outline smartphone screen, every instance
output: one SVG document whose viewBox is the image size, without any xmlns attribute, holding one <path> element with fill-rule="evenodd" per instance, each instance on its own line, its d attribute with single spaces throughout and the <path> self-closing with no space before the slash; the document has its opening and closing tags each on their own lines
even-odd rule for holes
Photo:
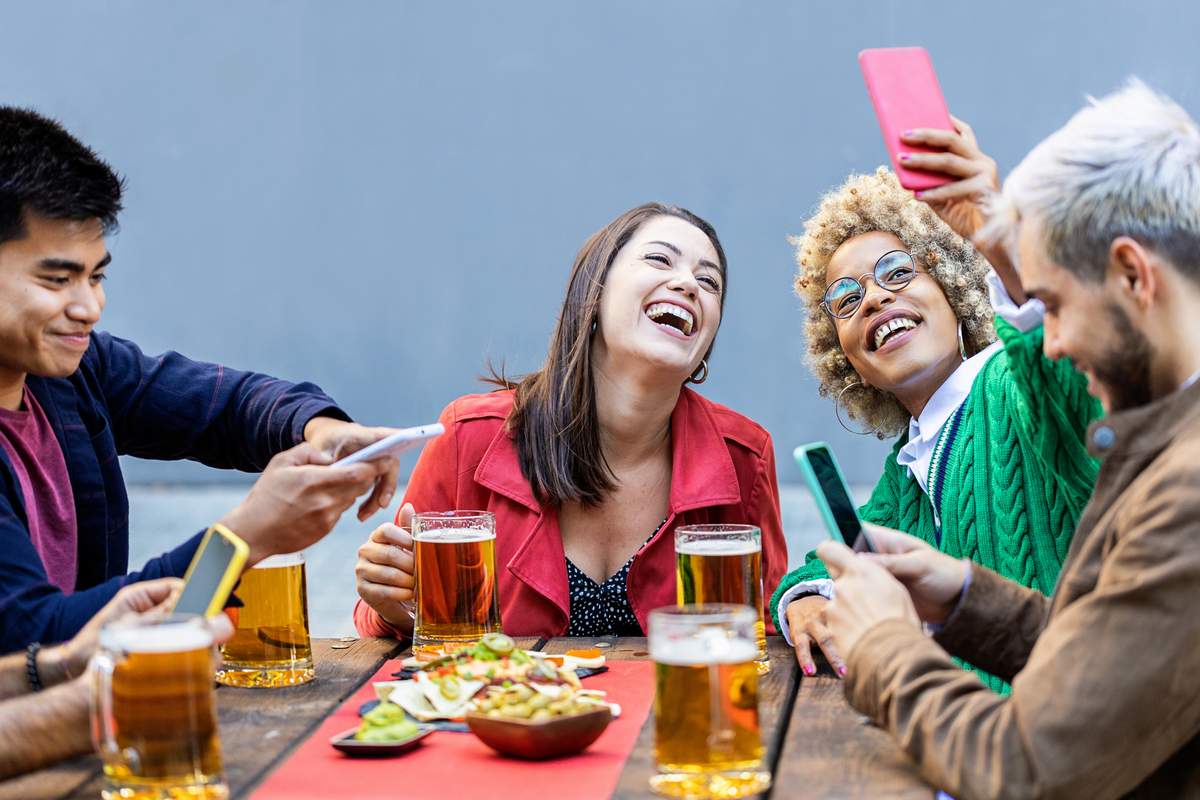
<svg viewBox="0 0 1200 800">
<path fill-rule="evenodd" d="M 810 466 L 842 540 L 856 552 L 870 552 L 870 546 L 863 530 L 852 499 L 849 494 L 831 453 L 826 447 L 815 447 L 805 451 L 805 456 Z"/>
<path fill-rule="evenodd" d="M 215 598 L 215 594 L 220 590 L 224 578 L 237 553 L 235 544 L 223 536 L 213 533 L 204 538 L 202 546 L 193 559 L 183 590 L 174 608 L 174 612 L 206 615 L 215 600 L 219 600 L 219 607 L 223 607 L 228 597 Z"/>
</svg>

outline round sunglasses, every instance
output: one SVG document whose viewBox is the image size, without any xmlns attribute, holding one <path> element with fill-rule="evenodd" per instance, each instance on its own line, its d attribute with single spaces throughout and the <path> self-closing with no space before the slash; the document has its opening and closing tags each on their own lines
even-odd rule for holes
<svg viewBox="0 0 1200 800">
<path fill-rule="evenodd" d="M 904 251 L 896 250 L 887 252 L 878 259 L 871 273 L 865 273 L 858 278 L 842 277 L 833 282 L 826 288 L 821 306 L 826 313 L 837 319 L 848 319 L 856 313 L 866 295 L 865 280 L 868 276 L 873 277 L 876 284 L 882 288 L 893 292 L 901 290 L 909 285 L 918 272 L 911 254 Z"/>
</svg>

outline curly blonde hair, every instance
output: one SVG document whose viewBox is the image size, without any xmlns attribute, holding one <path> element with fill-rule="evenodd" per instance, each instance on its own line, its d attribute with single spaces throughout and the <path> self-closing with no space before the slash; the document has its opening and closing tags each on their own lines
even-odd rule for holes
<svg viewBox="0 0 1200 800">
<path fill-rule="evenodd" d="M 816 213 L 804 223 L 804 234 L 788 239 L 796 248 L 797 273 L 793 287 L 807 309 L 805 329 L 808 346 L 808 362 L 819 383 L 819 394 L 837 399 L 845 388 L 862 380 L 842 350 L 833 321 L 821 308 L 828 265 L 836 249 L 853 236 L 874 231 L 890 232 L 900 239 L 918 264 L 935 278 L 962 327 L 964 342 L 969 355 L 980 351 L 995 339 L 992 310 L 984 280 L 990 266 L 971 244 L 953 232 L 931 209 L 903 188 L 890 170 L 880 166 L 873 175 L 852 174 L 842 185 L 824 196 Z M 850 417 L 863 423 L 881 439 L 902 432 L 911 416 L 893 394 L 861 384 L 843 394 L 841 401 Z"/>
</svg>

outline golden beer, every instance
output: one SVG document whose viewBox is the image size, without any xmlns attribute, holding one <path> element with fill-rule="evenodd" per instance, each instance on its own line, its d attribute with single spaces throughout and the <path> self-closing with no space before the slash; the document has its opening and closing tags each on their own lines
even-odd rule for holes
<svg viewBox="0 0 1200 800">
<path fill-rule="evenodd" d="M 301 553 L 270 557 L 245 572 L 235 593 L 243 603 L 242 608 L 231 608 L 226 611 L 235 627 L 235 634 L 222 648 L 223 663 L 217 673 L 217 681 L 225 685 L 269 688 L 307 683 L 315 677 L 310 640 L 307 603 L 305 562 Z"/>
<path fill-rule="evenodd" d="M 762 769 L 763 753 L 758 714 L 758 648 L 754 636 L 755 613 L 750 607 L 737 605 L 692 605 L 671 609 L 657 609 L 650 614 L 650 654 L 655 663 L 655 757 L 658 773 L 650 782 L 657 793 L 675 797 L 739 797 L 760 792 L 770 786 L 769 774 Z"/>
<path fill-rule="evenodd" d="M 496 573 L 494 516 L 486 512 L 445 512 L 415 515 L 413 529 L 415 573 L 414 653 L 427 655 L 436 651 L 451 651 L 470 646 L 484 635 L 501 629 Z"/>
<path fill-rule="evenodd" d="M 223 780 L 213 689 L 214 669 L 211 634 L 202 618 L 178 616 L 160 625 L 134 623 L 105 629 L 101 637 L 101 649 L 93 660 L 97 744 L 110 788 L 102 792 L 106 800 L 135 800 L 183 796 L 191 798 L 226 798 L 229 792 Z"/>
<path fill-rule="evenodd" d="M 750 606 L 758 612 L 755 628 L 760 675 L 769 671 L 769 659 L 766 646 L 762 570 L 761 534 L 757 527 L 743 525 L 696 525 L 679 527 L 675 532 L 677 593 L 677 604 L 733 603 Z"/>
</svg>

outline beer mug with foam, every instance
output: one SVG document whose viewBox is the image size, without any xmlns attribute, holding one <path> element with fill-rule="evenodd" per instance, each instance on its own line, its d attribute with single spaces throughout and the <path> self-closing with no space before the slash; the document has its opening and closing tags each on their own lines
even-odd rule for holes
<svg viewBox="0 0 1200 800">
<path fill-rule="evenodd" d="M 412 526 L 415 568 L 415 607 L 413 651 L 419 658 L 469 647 L 486 634 L 501 631 L 495 552 L 495 516 L 485 511 L 418 512 L 414 516 Z"/>
<path fill-rule="evenodd" d="M 244 606 L 226 610 L 235 627 L 235 634 L 222 648 L 223 662 L 217 673 L 217 681 L 223 685 L 268 688 L 296 685 L 310 682 L 315 676 L 310 639 L 307 602 L 305 561 L 302 552 L 269 557 L 244 573 L 235 593 Z"/>
<path fill-rule="evenodd" d="M 671 797 L 704 798 L 733 798 L 759 793 L 770 786 L 770 774 L 763 769 L 763 747 L 759 728 L 756 623 L 760 619 L 756 610 L 744 605 L 712 604 L 658 608 L 649 613 L 649 651 L 655 664 L 656 690 L 654 705 L 656 775 L 649 781 L 654 792 Z"/>
<path fill-rule="evenodd" d="M 177 614 L 161 622 L 132 621 L 112 623 L 102 630 L 98 650 L 91 660 L 93 687 L 93 733 L 108 784 L 102 795 L 108 800 L 141 797 L 227 798 L 228 789 L 223 779 L 213 685 L 214 673 L 213 636 L 203 616 Z"/>
<path fill-rule="evenodd" d="M 766 647 L 764 615 L 761 532 L 757 526 L 736 524 L 705 524 L 678 527 L 675 532 L 677 604 L 729 603 L 747 605 L 757 610 L 756 637 L 760 675 L 769 671 L 769 660 Z"/>
</svg>

